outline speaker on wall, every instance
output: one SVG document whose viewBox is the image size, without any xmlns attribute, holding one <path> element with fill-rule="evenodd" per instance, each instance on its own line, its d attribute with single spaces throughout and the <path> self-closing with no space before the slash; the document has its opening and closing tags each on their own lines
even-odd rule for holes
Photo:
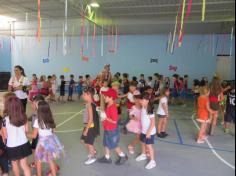
<svg viewBox="0 0 236 176">
<path fill-rule="evenodd" d="M 0 91 L 4 91 L 8 89 L 8 83 L 11 77 L 11 73 L 9 72 L 0 72 Z"/>
</svg>

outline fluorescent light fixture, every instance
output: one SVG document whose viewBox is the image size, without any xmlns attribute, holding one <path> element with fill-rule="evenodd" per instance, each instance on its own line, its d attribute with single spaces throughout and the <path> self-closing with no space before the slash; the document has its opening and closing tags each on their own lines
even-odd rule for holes
<svg viewBox="0 0 236 176">
<path fill-rule="evenodd" d="M 91 5 L 90 6 L 94 8 L 99 8 L 100 6 L 97 2 L 93 2 L 89 4 Z"/>
<path fill-rule="evenodd" d="M 0 15 L 0 23 L 5 23 L 12 22 L 16 21 L 16 19 L 11 17 Z"/>
</svg>

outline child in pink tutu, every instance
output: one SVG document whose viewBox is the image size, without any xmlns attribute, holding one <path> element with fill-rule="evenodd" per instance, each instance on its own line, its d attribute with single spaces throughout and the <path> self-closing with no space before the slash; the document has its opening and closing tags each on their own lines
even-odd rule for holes
<svg viewBox="0 0 236 176">
<path fill-rule="evenodd" d="M 135 146 L 140 142 L 141 124 L 141 105 L 140 100 L 141 102 L 141 97 L 140 92 L 136 91 L 135 93 L 134 91 L 134 98 L 135 104 L 130 111 L 130 120 L 126 127 L 129 132 L 136 134 L 136 136 L 134 140 L 130 143 L 128 147 L 129 151 L 129 153 L 133 155 L 135 152 Z"/>
<path fill-rule="evenodd" d="M 32 77 L 31 86 L 31 90 L 29 92 L 29 100 L 32 101 L 34 96 L 35 96 L 39 93 L 38 84 L 38 79 L 35 73 L 34 75 L 33 73 Z"/>
</svg>

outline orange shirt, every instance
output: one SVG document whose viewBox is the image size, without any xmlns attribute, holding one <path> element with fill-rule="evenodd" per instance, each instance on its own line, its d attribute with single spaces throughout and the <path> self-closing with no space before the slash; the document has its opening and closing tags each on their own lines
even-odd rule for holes
<svg viewBox="0 0 236 176">
<path fill-rule="evenodd" d="M 207 107 L 207 106 L 209 102 L 209 98 L 208 97 L 200 96 L 198 100 L 198 116 L 200 120 L 208 120 L 209 118 L 209 113 Z"/>
</svg>

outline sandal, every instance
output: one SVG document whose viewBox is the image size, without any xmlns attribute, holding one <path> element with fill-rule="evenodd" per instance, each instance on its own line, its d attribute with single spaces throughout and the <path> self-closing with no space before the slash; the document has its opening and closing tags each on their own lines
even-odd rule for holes
<svg viewBox="0 0 236 176">
<path fill-rule="evenodd" d="M 57 174 L 60 170 L 60 169 L 59 165 L 56 165 L 56 172 Z M 51 176 L 52 174 L 51 170 L 47 172 L 47 176 Z"/>
</svg>

